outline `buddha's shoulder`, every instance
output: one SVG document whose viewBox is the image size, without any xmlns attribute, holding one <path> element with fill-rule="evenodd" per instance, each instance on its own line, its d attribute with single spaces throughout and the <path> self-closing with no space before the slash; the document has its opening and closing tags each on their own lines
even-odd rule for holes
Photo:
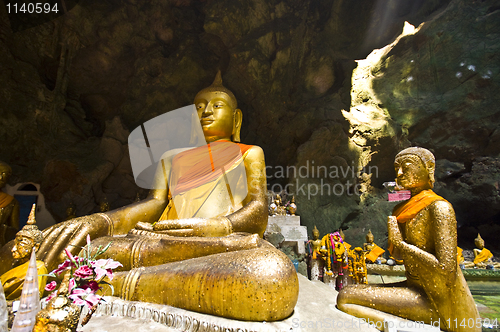
<svg viewBox="0 0 500 332">
<path fill-rule="evenodd" d="M 265 156 L 262 148 L 256 145 L 249 145 L 238 143 L 239 146 L 244 157 L 256 158 Z"/>
<path fill-rule="evenodd" d="M 438 199 L 440 200 L 436 200 L 429 205 L 427 209 L 431 213 L 440 215 L 441 214 L 446 215 L 455 214 L 454 211 L 452 204 L 447 201 L 443 199 Z"/>
</svg>

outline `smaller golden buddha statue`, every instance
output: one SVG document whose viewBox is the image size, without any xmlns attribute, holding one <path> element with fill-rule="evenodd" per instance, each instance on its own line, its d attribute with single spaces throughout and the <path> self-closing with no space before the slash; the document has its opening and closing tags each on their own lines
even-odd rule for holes
<svg viewBox="0 0 500 332">
<path fill-rule="evenodd" d="M 365 255 L 364 251 L 361 247 L 357 247 L 352 250 L 349 250 L 349 276 L 354 284 L 367 284 L 367 269 L 365 261 Z"/>
<path fill-rule="evenodd" d="M 475 244 L 476 248 L 474 248 L 473 252 L 475 257 L 473 262 L 464 262 L 464 268 L 482 268 L 484 269 L 489 267 L 492 268 L 500 268 L 500 263 L 492 261 L 493 255 L 490 250 L 489 250 L 484 247 L 485 243 L 479 233 L 475 240 Z"/>
<path fill-rule="evenodd" d="M 76 218 L 76 210 L 74 205 L 72 203 L 66 210 L 66 216 L 65 221 L 70 220 Z"/>
<path fill-rule="evenodd" d="M 276 206 L 276 215 L 286 215 L 286 208 L 283 206 L 281 197 L 278 193 L 276 196 L 275 202 Z"/>
<path fill-rule="evenodd" d="M 464 266 L 465 260 L 463 254 L 463 249 L 462 249 L 459 247 L 457 247 L 457 261 L 460 266 Z"/>
<path fill-rule="evenodd" d="M 101 201 L 99 209 L 101 213 L 106 212 L 110 210 L 110 206 L 106 196 L 105 195 L 102 201 Z"/>
<path fill-rule="evenodd" d="M 377 245 L 374 242 L 374 236 L 370 229 L 366 236 L 366 243 L 364 243 L 363 249 L 365 253 L 366 261 L 366 263 L 371 263 L 384 264 L 386 263 L 386 259 L 382 256 L 385 251 L 385 250 L 381 248 Z"/>
<path fill-rule="evenodd" d="M 290 204 L 288 210 L 290 214 L 290 215 L 295 216 L 296 210 L 297 212 L 297 207 L 295 203 L 295 199 L 293 195 L 292 198 L 292 199 Z"/>
<path fill-rule="evenodd" d="M 310 264 L 310 280 L 320 280 L 323 275 L 323 261 L 321 251 L 320 253 L 321 248 L 321 244 L 322 240 L 320 239 L 320 235 L 319 231 L 315 225 L 312 233 L 313 239 L 309 241 L 308 245 L 310 257 L 309 266 Z"/>
<path fill-rule="evenodd" d="M 7 183 L 8 179 L 12 173 L 11 167 L 7 164 L 1 161 L 0 160 L 0 248 L 7 242 L 15 238 L 16 233 L 19 229 L 19 204 L 14 197 L 1 191 L 1 190 Z"/>
<path fill-rule="evenodd" d="M 28 270 L 30 256 L 33 250 L 37 252 L 43 239 L 42 233 L 36 225 L 35 214 L 35 205 L 34 203 L 26 226 L 24 226 L 22 230 L 17 233 L 12 251 L 12 255 L 14 259 L 14 267 L 2 275 L 0 277 L 5 294 L 6 300 L 14 300 L 20 297 L 24 283 L 25 277 Z M 46 268 L 44 262 L 37 260 L 38 282 L 40 294 L 42 297 L 47 277 L 42 275 L 48 273 Z"/>
</svg>

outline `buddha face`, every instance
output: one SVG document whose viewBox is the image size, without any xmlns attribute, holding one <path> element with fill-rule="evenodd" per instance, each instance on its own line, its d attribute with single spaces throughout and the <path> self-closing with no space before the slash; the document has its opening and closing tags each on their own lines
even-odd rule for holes
<svg viewBox="0 0 500 332">
<path fill-rule="evenodd" d="M 405 189 L 430 188 L 430 181 L 428 172 L 423 162 L 418 156 L 409 154 L 408 155 L 404 155 L 396 159 L 394 164 L 396 173 L 396 181 L 399 186 Z"/>
<path fill-rule="evenodd" d="M 476 238 L 475 240 L 475 244 L 478 249 L 482 250 L 484 247 L 484 240 L 481 238 Z"/>
<path fill-rule="evenodd" d="M 318 239 L 320 234 L 319 235 L 319 230 L 315 229 L 314 229 L 312 233 L 314 241 L 315 240 L 316 240 Z"/>
<path fill-rule="evenodd" d="M 210 142 L 223 139 L 226 140 L 231 140 L 231 136 L 235 133 L 236 127 L 241 124 L 241 110 L 234 110 L 227 95 L 222 92 L 204 92 L 196 96 L 195 104 L 203 131 L 207 142 Z"/>
<path fill-rule="evenodd" d="M 22 259 L 28 257 L 32 254 L 31 253 L 35 244 L 33 239 L 21 235 L 17 235 L 15 239 L 15 242 L 14 246 L 11 251 L 12 251 L 12 255 L 14 259 Z"/>
<path fill-rule="evenodd" d="M 367 233 L 366 238 L 367 243 L 373 243 L 374 241 L 374 236 L 372 234 L 368 234 Z"/>
</svg>

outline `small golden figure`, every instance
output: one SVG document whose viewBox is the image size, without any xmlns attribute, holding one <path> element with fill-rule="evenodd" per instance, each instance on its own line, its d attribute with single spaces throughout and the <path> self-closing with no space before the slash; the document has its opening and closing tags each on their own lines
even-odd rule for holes
<svg viewBox="0 0 500 332">
<path fill-rule="evenodd" d="M 1 283 L 4 289 L 6 300 L 14 300 L 20 297 L 24 283 L 26 274 L 28 270 L 29 261 L 32 251 L 37 252 L 43 239 L 42 233 L 36 225 L 35 214 L 35 205 L 34 203 L 26 226 L 16 234 L 14 245 L 11 250 L 14 261 L 14 267 L 0 276 Z M 48 273 L 43 261 L 37 260 L 38 280 L 38 284 L 41 298 L 43 293 L 47 278 L 48 277 L 40 275 Z"/>
<path fill-rule="evenodd" d="M 76 218 L 75 206 L 72 203 L 66 210 L 66 217 L 65 221 L 70 220 Z"/>
<path fill-rule="evenodd" d="M 382 256 L 385 251 L 385 250 L 381 248 L 374 243 L 374 236 L 371 231 L 370 229 L 366 236 L 366 243 L 364 243 L 363 249 L 365 253 L 366 261 L 368 263 L 374 263 L 378 261 L 379 263 L 384 264 L 386 263 L 386 259 Z"/>
<path fill-rule="evenodd" d="M 312 232 L 313 239 L 309 241 L 308 245 L 309 251 L 309 256 L 310 278 L 312 280 L 320 280 L 323 276 L 323 261 L 321 251 L 320 253 L 322 240 L 319 239 L 320 235 L 319 231 L 316 226 L 315 226 Z"/>
<path fill-rule="evenodd" d="M 288 210 L 290 214 L 290 215 L 295 216 L 296 210 L 297 212 L 297 207 L 295 203 L 295 199 L 293 195 L 292 198 L 292 199 L 290 204 Z"/>
<path fill-rule="evenodd" d="M 413 147 L 403 150 L 396 156 L 394 165 L 397 176 L 396 182 L 399 186 L 411 191 L 411 199 L 401 203 L 394 208 L 393 215 L 388 217 L 388 237 L 395 251 L 399 251 L 403 257 L 407 280 L 393 285 L 376 286 L 372 285 L 349 285 L 341 290 L 337 299 L 339 309 L 355 316 L 371 320 L 376 325 L 384 326 L 383 322 L 385 318 L 390 319 L 394 315 L 416 321 L 422 321 L 429 325 L 439 320 L 441 329 L 447 331 L 480 332 L 482 327 L 475 325 L 471 327 L 453 323 L 463 321 L 480 319 L 479 313 L 457 261 L 457 230 L 455 214 L 451 204 L 433 192 L 435 160 L 431 152 L 425 149 Z"/>
<path fill-rule="evenodd" d="M 365 255 L 363 249 L 359 247 L 357 247 L 352 250 L 349 250 L 349 276 L 354 284 L 367 284 L 367 270 L 365 260 Z"/>
<path fill-rule="evenodd" d="M 479 233 L 474 242 L 476 247 L 473 251 L 475 257 L 473 262 L 464 262 L 464 268 L 482 268 L 484 269 L 488 267 L 496 268 L 500 268 L 500 263 L 492 261 L 493 255 L 490 250 L 486 249 L 484 246 L 484 241 L 481 237 Z"/>
<path fill-rule="evenodd" d="M 12 173 L 11 167 L 7 164 L 1 161 L 0 160 L 0 248 L 9 241 L 15 238 L 16 233 L 19 231 L 19 203 L 14 197 L 1 191 L 1 190 L 7 183 L 8 179 Z"/>
<path fill-rule="evenodd" d="M 104 196 L 103 199 L 100 204 L 99 208 L 100 212 L 106 212 L 110 210 L 110 206 L 106 196 Z"/>
</svg>

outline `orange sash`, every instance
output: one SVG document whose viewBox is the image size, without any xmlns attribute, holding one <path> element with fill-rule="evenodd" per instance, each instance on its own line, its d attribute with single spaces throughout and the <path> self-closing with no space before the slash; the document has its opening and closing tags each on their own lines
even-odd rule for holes
<svg viewBox="0 0 500 332">
<path fill-rule="evenodd" d="M 375 262 L 379 256 L 383 254 L 386 251 L 378 246 L 379 245 L 373 244 L 373 248 L 366 256 L 367 259 L 372 262 Z"/>
<path fill-rule="evenodd" d="M 433 192 L 432 190 L 428 189 L 429 190 L 424 190 L 412 197 L 410 199 L 395 206 L 393 210 L 393 216 L 396 216 L 398 223 L 405 223 L 410 220 L 414 218 L 419 212 L 428 206 L 432 203 L 437 200 L 441 200 L 446 201 L 445 199 L 438 195 Z M 393 245 L 389 242 L 388 251 L 392 256 L 394 248 Z"/>
<path fill-rule="evenodd" d="M 171 190 L 172 196 L 185 192 L 219 178 L 222 174 L 224 168 L 224 172 L 235 164 L 241 161 L 243 155 L 253 146 L 223 141 L 218 141 L 197 148 L 180 153 L 173 158 L 172 165 L 171 180 L 169 184 Z"/>
<path fill-rule="evenodd" d="M 484 248 L 483 248 L 480 253 L 476 256 L 474 260 L 474 264 L 478 264 L 479 263 L 484 262 L 493 257 L 493 255 L 488 249 Z"/>
<path fill-rule="evenodd" d="M 463 262 L 464 260 L 463 253 L 463 249 L 462 249 L 459 247 L 457 247 L 457 261 L 459 264 Z"/>
<path fill-rule="evenodd" d="M 6 193 L 2 192 L 0 192 L 0 208 L 4 208 L 5 207 L 9 204 L 11 203 L 14 198 L 14 197 Z"/>
<path fill-rule="evenodd" d="M 446 200 L 429 189 L 430 190 L 424 190 L 415 196 L 411 198 L 407 201 L 399 204 L 393 209 L 393 216 L 397 216 L 396 217 L 399 223 L 404 223 L 414 218 L 421 210 L 425 208 L 432 203 L 437 200 Z"/>
</svg>

